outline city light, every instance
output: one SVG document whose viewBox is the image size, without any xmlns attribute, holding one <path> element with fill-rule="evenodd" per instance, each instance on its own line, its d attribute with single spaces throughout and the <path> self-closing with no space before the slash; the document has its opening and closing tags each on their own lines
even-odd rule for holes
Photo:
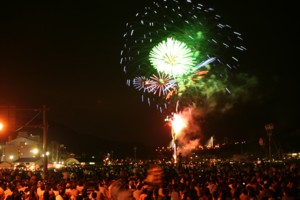
<svg viewBox="0 0 300 200">
<path fill-rule="evenodd" d="M 36 148 L 32 149 L 31 152 L 35 155 L 37 155 L 39 152 L 40 151 Z"/>
</svg>

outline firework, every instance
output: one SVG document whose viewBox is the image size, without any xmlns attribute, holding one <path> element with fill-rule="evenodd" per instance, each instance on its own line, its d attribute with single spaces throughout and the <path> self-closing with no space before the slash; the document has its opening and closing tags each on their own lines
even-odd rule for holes
<svg viewBox="0 0 300 200">
<path fill-rule="evenodd" d="M 174 163 L 177 163 L 177 156 L 178 141 L 178 137 L 187 126 L 187 119 L 185 119 L 183 115 L 179 113 L 173 113 L 173 114 L 170 118 L 168 117 L 164 120 L 167 122 L 168 122 L 171 128 L 172 136 L 172 140 L 171 145 L 173 149 L 173 155 Z"/>
<path fill-rule="evenodd" d="M 171 113 L 179 99 L 182 106 L 191 104 L 210 97 L 215 93 L 228 93 L 229 90 L 226 85 L 229 71 L 238 67 L 239 60 L 238 58 L 239 52 L 247 50 L 241 45 L 242 41 L 241 34 L 232 30 L 231 26 L 222 22 L 220 15 L 216 14 L 213 8 L 206 8 L 201 4 L 188 0 L 184 1 L 172 0 L 153 1 L 140 12 L 136 13 L 136 19 L 132 22 L 126 24 L 126 30 L 124 34 L 124 45 L 121 51 L 121 58 L 120 62 L 128 79 L 126 83 L 130 86 L 131 81 L 134 88 L 142 92 L 143 99 L 146 98 L 149 105 L 154 104 L 160 110 L 167 109 L 172 104 Z"/>
<path fill-rule="evenodd" d="M 169 93 L 173 92 L 175 90 L 176 86 L 176 81 L 172 79 L 166 75 L 161 73 L 158 73 L 158 76 L 154 75 L 153 74 L 150 78 L 149 84 L 146 87 L 146 88 L 149 92 L 153 92 L 154 95 L 155 93 L 156 95 L 157 91 L 159 96 L 163 95 L 167 97 Z"/>
<path fill-rule="evenodd" d="M 181 115 L 177 113 L 173 114 L 173 117 L 171 121 L 171 125 L 175 135 L 177 138 L 178 133 L 179 135 L 181 131 L 185 128 L 186 128 L 187 124 L 186 119 Z"/>
<path fill-rule="evenodd" d="M 133 85 L 135 89 L 142 90 L 146 91 L 147 87 L 149 84 L 149 79 L 148 79 L 144 76 L 137 76 L 139 77 L 135 77 L 133 80 Z"/>
<path fill-rule="evenodd" d="M 153 48 L 150 52 L 150 62 L 155 69 L 157 69 L 157 71 L 166 73 L 173 77 L 177 77 L 189 73 L 196 63 L 191 49 L 188 48 L 186 44 L 176 40 L 172 38 L 167 38 L 167 40 L 163 41 Z"/>
</svg>

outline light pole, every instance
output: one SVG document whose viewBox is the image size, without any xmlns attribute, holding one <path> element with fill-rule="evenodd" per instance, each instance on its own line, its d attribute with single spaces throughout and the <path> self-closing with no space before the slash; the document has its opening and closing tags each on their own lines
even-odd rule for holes
<svg viewBox="0 0 300 200">
<path fill-rule="evenodd" d="M 14 112 L 19 111 L 35 111 L 33 112 L 39 111 L 43 113 L 42 117 L 43 119 L 42 123 L 37 125 L 32 125 L 28 124 L 22 125 L 22 128 L 42 128 L 43 130 L 43 152 L 44 156 L 43 165 L 44 178 L 46 179 L 48 162 L 47 153 L 47 137 L 48 127 L 47 114 L 48 108 L 44 105 L 43 104 L 42 108 L 37 108 L 39 109 L 33 108 L 19 108 L 11 107 L 13 108 L 7 107 L 1 107 L 0 105 L 0 108 L 3 108 L 9 110 L 13 110 Z"/>
<path fill-rule="evenodd" d="M 0 156 L 0 161 L 2 161 L 3 155 L 3 145 L 5 144 L 2 144 L 2 137 L 1 135 L 0 144 L 0 152 L 1 156 L 0 154 L 1 158 Z M 0 133 L 4 128 L 4 126 L 2 122 L 0 122 Z"/>
<path fill-rule="evenodd" d="M 265 125 L 265 129 L 267 133 L 268 137 L 269 149 L 269 162 L 271 163 L 272 158 L 271 147 L 271 142 L 272 132 L 274 128 L 274 124 L 272 123 L 267 124 Z"/>
<path fill-rule="evenodd" d="M 43 152 L 44 156 L 43 165 L 44 178 L 46 179 L 48 178 L 47 176 L 48 166 L 47 149 L 47 144 L 48 126 L 47 115 L 46 113 L 48 109 L 47 108 L 44 104 L 42 108 L 43 116 L 43 120 L 42 124 L 43 132 Z"/>
</svg>

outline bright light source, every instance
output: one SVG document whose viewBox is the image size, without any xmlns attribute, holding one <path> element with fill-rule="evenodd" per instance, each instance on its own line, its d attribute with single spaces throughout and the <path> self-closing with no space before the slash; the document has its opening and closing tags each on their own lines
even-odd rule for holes
<svg viewBox="0 0 300 200">
<path fill-rule="evenodd" d="M 35 148 L 30 151 L 35 155 L 37 155 L 39 151 L 37 148 Z"/>
<path fill-rule="evenodd" d="M 0 122 L 0 132 L 2 130 L 4 126 L 3 123 Z"/>
</svg>

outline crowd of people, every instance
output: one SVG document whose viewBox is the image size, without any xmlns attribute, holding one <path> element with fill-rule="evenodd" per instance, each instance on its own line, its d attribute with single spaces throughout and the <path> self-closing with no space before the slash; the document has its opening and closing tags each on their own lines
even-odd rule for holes
<svg viewBox="0 0 300 200">
<path fill-rule="evenodd" d="M 294 162 L 274 163 L 233 163 L 225 162 L 213 163 L 209 162 L 205 163 L 188 165 L 147 164 L 141 165 L 129 165 L 82 167 L 68 167 L 61 169 L 48 169 L 47 174 L 42 171 L 30 171 L 22 169 L 0 169 L 0 200 L 149 200 L 235 200 L 239 199 L 244 200 L 261 200 L 270 199 L 295 200 L 300 199 L 300 176 L 299 163 L 295 160 Z"/>
</svg>

